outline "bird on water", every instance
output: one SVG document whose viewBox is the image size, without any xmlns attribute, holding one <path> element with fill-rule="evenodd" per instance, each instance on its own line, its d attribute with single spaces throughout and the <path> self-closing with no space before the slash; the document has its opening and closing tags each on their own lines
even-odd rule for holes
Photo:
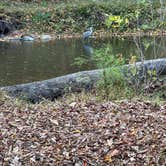
<svg viewBox="0 0 166 166">
<path fill-rule="evenodd" d="M 93 33 L 93 28 L 91 27 L 90 26 L 89 30 L 83 33 L 83 37 L 84 41 L 85 39 L 89 39 L 89 38 Z"/>
</svg>

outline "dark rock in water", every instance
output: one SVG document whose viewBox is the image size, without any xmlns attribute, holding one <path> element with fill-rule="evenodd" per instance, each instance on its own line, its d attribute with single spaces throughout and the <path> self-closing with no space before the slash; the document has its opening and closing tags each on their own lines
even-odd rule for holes
<svg viewBox="0 0 166 166">
<path fill-rule="evenodd" d="M 11 22 L 14 28 L 14 30 L 18 30 L 22 28 L 23 28 L 23 24 L 18 20 L 17 19 L 13 19 L 12 21 L 11 19 Z"/>
<path fill-rule="evenodd" d="M 12 31 L 13 27 L 11 23 L 3 20 L 0 20 L 0 35 L 6 35 Z"/>
<path fill-rule="evenodd" d="M 22 24 L 17 21 L 14 21 L 14 20 L 11 22 L 3 20 L 0 20 L 0 36 L 7 35 L 13 31 L 17 29 L 20 29 L 21 25 Z"/>
</svg>

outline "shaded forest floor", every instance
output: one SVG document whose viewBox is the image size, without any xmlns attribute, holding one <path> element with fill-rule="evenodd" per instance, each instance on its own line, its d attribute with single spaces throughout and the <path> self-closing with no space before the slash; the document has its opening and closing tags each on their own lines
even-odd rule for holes
<svg viewBox="0 0 166 166">
<path fill-rule="evenodd" d="M 130 101 L 126 100 L 118 102 L 110 102 L 98 101 L 94 98 L 90 97 L 87 99 L 79 97 L 69 101 L 70 100 L 64 98 L 60 101 L 51 102 L 45 101 L 39 104 L 29 104 L 25 102 L 3 97 L 0 101 L 0 165 L 46 165 L 87 166 L 98 165 L 102 166 L 107 165 L 135 165 L 139 166 L 146 165 L 165 165 L 166 161 L 166 103 L 155 104 L 149 101 L 139 101 L 141 100 Z"/>
</svg>

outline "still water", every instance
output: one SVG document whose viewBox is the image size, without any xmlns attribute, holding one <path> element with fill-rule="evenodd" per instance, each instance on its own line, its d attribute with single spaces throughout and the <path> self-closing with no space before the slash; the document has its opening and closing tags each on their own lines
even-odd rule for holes
<svg viewBox="0 0 166 166">
<path fill-rule="evenodd" d="M 138 57 L 138 60 L 141 52 L 143 53 L 146 59 L 150 59 L 161 58 L 166 57 L 166 37 L 160 37 L 156 38 L 152 37 L 150 38 L 112 38 L 92 39 L 88 42 L 84 42 L 80 39 L 64 39 L 52 41 L 44 42 L 22 42 L 18 41 L 2 42 L 0 44 L 0 86 L 12 85 L 17 84 L 30 82 L 42 80 L 64 75 L 67 74 L 80 71 L 93 69 L 96 68 L 94 64 L 90 63 L 86 65 L 80 66 L 73 65 L 75 59 L 81 56 L 85 57 L 91 61 L 92 57 L 95 53 L 95 50 L 106 47 L 112 47 L 112 54 L 121 54 L 128 59 L 133 55 Z"/>
</svg>

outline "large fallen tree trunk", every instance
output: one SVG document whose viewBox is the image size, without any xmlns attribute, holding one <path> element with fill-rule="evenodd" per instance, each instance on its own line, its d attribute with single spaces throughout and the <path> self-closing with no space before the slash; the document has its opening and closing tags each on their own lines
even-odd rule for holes
<svg viewBox="0 0 166 166">
<path fill-rule="evenodd" d="M 67 92 L 79 92 L 84 89 L 84 90 L 88 90 L 92 89 L 97 82 L 102 79 L 102 77 L 103 69 L 99 69 L 97 70 L 85 71 L 67 75 L 47 80 L 36 82 L 11 86 L 4 87 L 0 88 L 0 90 L 6 91 L 9 95 L 16 97 L 20 97 L 33 102 L 37 102 L 44 98 L 53 100 L 59 96 L 61 96 Z M 142 64 L 143 63 L 139 62 L 134 65 L 126 65 L 121 67 L 123 73 L 128 77 L 131 74 L 129 74 L 133 69 L 133 67 L 136 67 L 138 72 L 139 77 L 143 77 L 148 70 L 155 70 L 158 75 L 166 75 L 166 58 L 162 59 L 150 60 L 146 61 Z"/>
<path fill-rule="evenodd" d="M 43 98 L 52 100 L 68 92 L 79 92 L 83 89 L 92 89 L 93 85 L 100 79 L 101 75 L 101 70 L 93 70 L 91 71 L 85 71 L 67 75 L 47 80 L 36 82 L 29 83 L 25 84 L 21 84 L 12 86 L 2 87 L 1 90 L 5 91 L 11 96 L 24 98 L 23 99 L 29 100 L 34 103 L 39 101 Z"/>
</svg>

